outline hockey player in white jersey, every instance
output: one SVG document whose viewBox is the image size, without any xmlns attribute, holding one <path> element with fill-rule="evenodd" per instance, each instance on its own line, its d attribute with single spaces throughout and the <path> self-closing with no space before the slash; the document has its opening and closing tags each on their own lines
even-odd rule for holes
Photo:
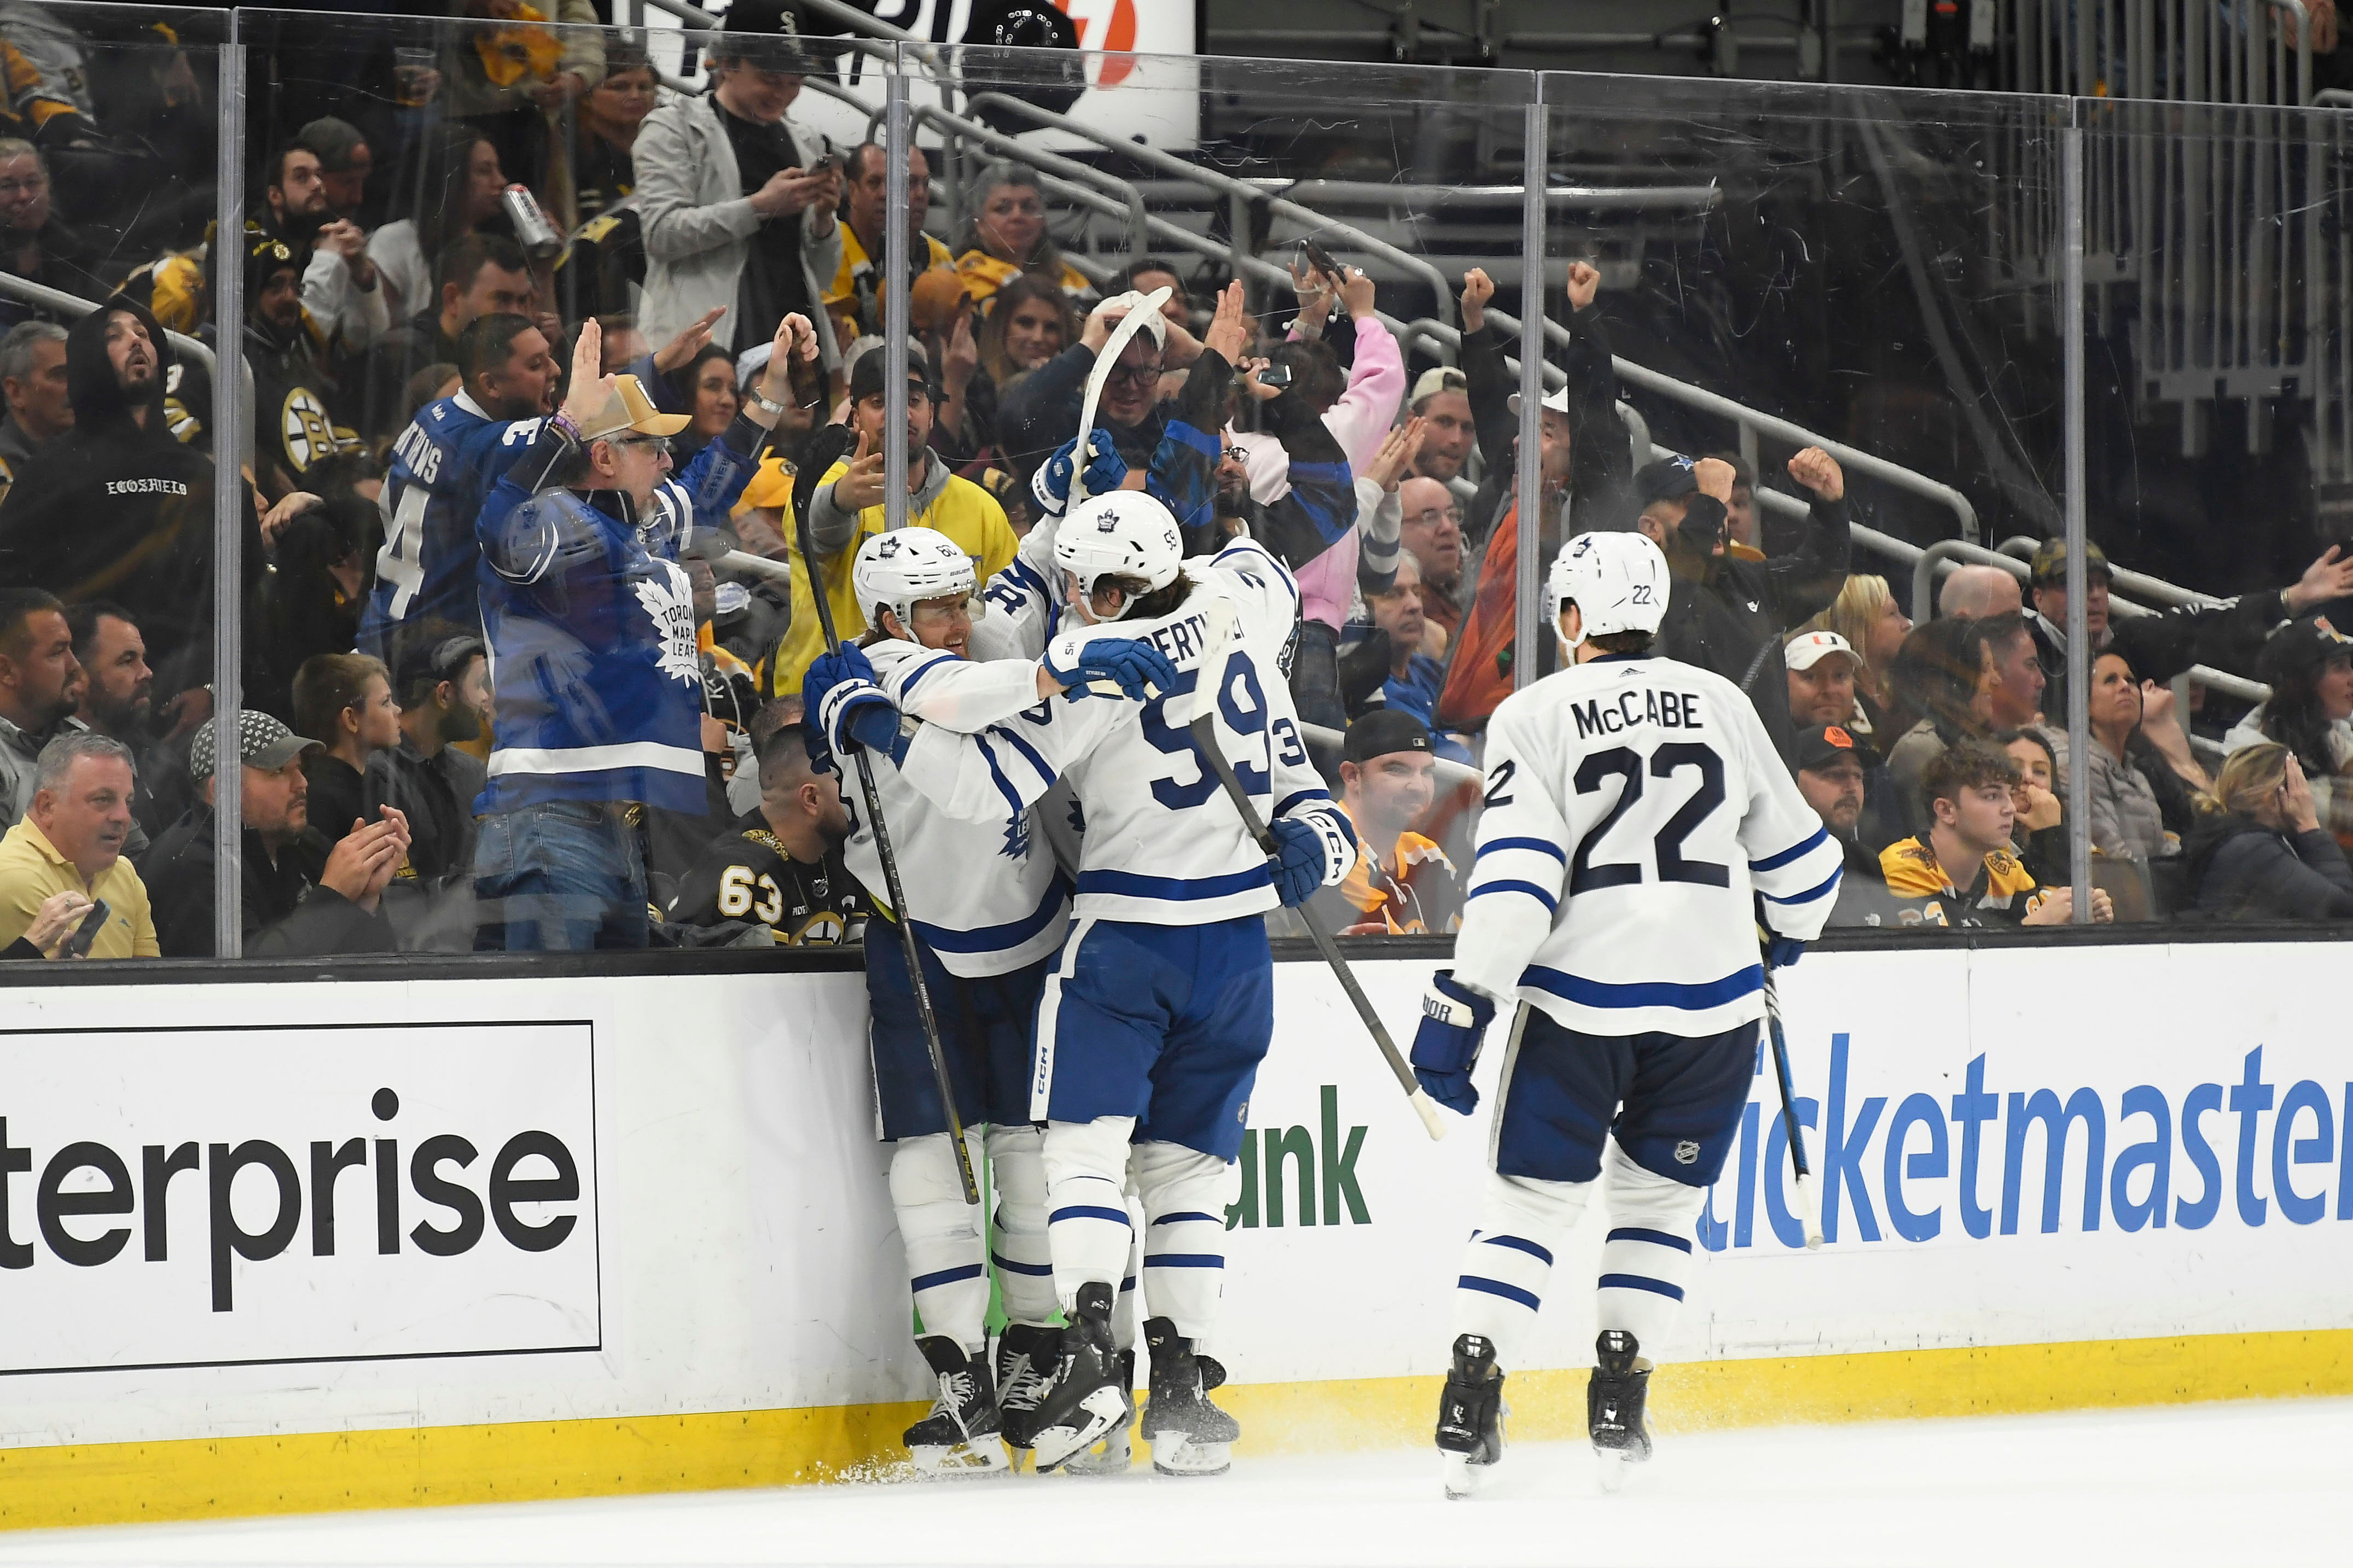
<svg viewBox="0 0 2353 1568">
<path fill-rule="evenodd" d="M 1673 1323 L 1692 1272 L 1694 1221 L 1723 1163 L 1752 1083 L 1764 1001 L 1757 923 L 1767 924 L 1774 964 L 1792 963 L 1834 905 L 1842 858 L 1778 759 L 1751 704 L 1731 681 L 1647 652 L 1666 607 L 1670 574 L 1658 547 L 1638 533 L 1585 533 L 1566 544 L 1549 574 L 1548 607 L 1567 667 L 1504 700 L 1487 730 L 1485 798 L 1453 969 L 1435 973 L 1411 1055 L 1418 1079 L 1434 1099 L 1468 1116 L 1478 1103 L 1471 1078 L 1482 1036 L 1502 1010 L 1522 1015 L 1502 1069 L 1487 1178 L 1457 1283 L 1451 1365 L 1436 1426 L 1450 1495 L 1465 1495 L 1501 1455 L 1503 1380 L 1534 1322 L 1559 1240 L 1572 1229 L 1606 1171 L 1609 1221 L 1598 1291 L 1597 1363 L 1588 1382 L 1588 1432 L 1610 1485 L 1651 1450 L 1643 1408 L 1651 1361 Z"/>
<path fill-rule="evenodd" d="M 909 918 L 915 931 L 961 1120 L 969 1130 L 983 1126 L 997 1205 L 993 1249 L 966 1201 L 900 939 L 871 928 L 864 948 L 870 1001 L 870 1041 L 882 1136 L 895 1144 L 889 1180 L 923 1332 L 917 1342 L 938 1384 L 934 1408 L 904 1435 L 918 1468 L 931 1473 L 1002 1469 L 1021 1414 L 1032 1410 L 1060 1342 L 1047 1249 L 1040 1136 L 1027 1115 L 1029 1048 L 1039 989 L 1068 928 L 1070 888 L 1023 803 L 1006 794 L 1002 814 L 987 824 L 956 819 L 934 807 L 902 779 L 892 756 L 902 750 L 901 712 L 967 730 L 1032 706 L 1062 688 L 1030 660 L 970 663 L 967 643 L 979 602 L 972 561 L 951 539 L 929 528 L 910 527 L 868 538 L 852 563 L 852 582 L 868 626 L 858 642 L 813 664 L 806 687 L 813 742 L 844 753 L 867 739 L 878 794 L 892 833 L 909 910 L 892 910 L 871 823 L 855 816 L 844 857 L 884 921 Z M 1028 1397 L 1002 1413 L 985 1344 L 992 1250 L 1009 1321 L 1010 1385 L 1026 1385 Z M 1084 674 L 1141 687 L 1148 677 L 1174 682 L 1175 671 L 1148 644 L 1108 644 Z"/>
<path fill-rule="evenodd" d="M 1059 526 L 1054 561 L 1081 626 L 1050 643 L 1043 667 L 1060 672 L 1108 632 L 1157 647 L 1177 668 L 1175 688 L 1140 706 L 1063 698 L 975 735 L 923 724 L 905 747 L 903 776 L 955 815 L 986 816 L 999 781 L 1030 800 L 1067 775 L 1084 820 L 1073 927 L 1048 979 L 1039 1009 L 1029 1111 L 1047 1125 L 1044 1148 L 1054 1286 L 1069 1323 L 1033 1440 L 1038 1468 L 1060 1468 L 1134 1418 L 1109 1321 L 1132 1240 L 1124 1192 L 1131 1152 L 1146 1218 L 1145 1253 L 1152 1394 L 1140 1428 L 1164 1474 L 1219 1474 L 1240 1427 L 1207 1397 L 1199 1361 L 1221 1297 L 1224 1211 L 1231 1200 L 1247 1100 L 1272 1032 L 1271 965 L 1262 915 L 1339 880 L 1354 859 L 1354 835 L 1307 760 L 1280 666 L 1296 613 L 1296 586 L 1274 559 L 1247 544 L 1186 563 L 1175 519 L 1152 497 L 1127 490 L 1084 500 Z M 1187 731 L 1197 695 L 1214 704 L 1219 742 L 1282 845 L 1279 865 L 1260 851 Z M 1196 695 L 1195 676 L 1229 626 L 1234 638 L 1219 691 Z M 1000 771 L 984 754 L 985 744 L 1015 760 Z"/>
</svg>

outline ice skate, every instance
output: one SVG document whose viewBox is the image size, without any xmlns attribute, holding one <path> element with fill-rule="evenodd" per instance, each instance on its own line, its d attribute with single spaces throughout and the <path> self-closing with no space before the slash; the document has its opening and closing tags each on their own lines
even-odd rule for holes
<svg viewBox="0 0 2353 1568">
<path fill-rule="evenodd" d="M 904 1439 L 918 1469 L 928 1475 L 978 1474 L 1006 1469 L 1011 1461 L 999 1435 L 1002 1426 L 987 1358 L 969 1358 L 952 1338 L 927 1335 L 916 1342 L 937 1379 L 938 1395 L 930 1415 L 906 1430 Z"/>
<path fill-rule="evenodd" d="M 1078 1475 L 1114 1475 L 1125 1473 L 1133 1465 L 1132 1426 L 1121 1426 L 1106 1435 L 1097 1445 L 1066 1461 L 1063 1468 L 1068 1473 Z M 1132 1405 L 1134 1383 L 1135 1352 L 1131 1349 L 1119 1352 L 1119 1386 L 1127 1393 Z"/>
<path fill-rule="evenodd" d="M 1009 1323 L 996 1346 L 995 1369 L 1003 1442 L 1011 1451 L 1014 1467 L 1020 1469 L 1030 1447 L 1039 1405 L 1051 1384 L 1053 1372 L 1059 1357 L 1060 1331 L 1050 1325 Z"/>
<path fill-rule="evenodd" d="M 1502 1398 L 1503 1374 L 1496 1369 L 1494 1344 L 1482 1336 L 1463 1333 L 1454 1343 L 1451 1366 L 1441 1397 L 1435 1438 L 1442 1458 L 1444 1487 L 1450 1500 L 1473 1496 L 1488 1477 L 1490 1468 L 1500 1461 L 1504 1450 L 1503 1416 L 1507 1413 Z"/>
<path fill-rule="evenodd" d="M 1082 1286 L 1068 1326 L 1063 1330 L 1052 1383 L 1038 1407 L 1030 1445 L 1036 1468 L 1041 1473 L 1057 1469 L 1134 1418 L 1131 1394 L 1120 1385 L 1118 1355 L 1111 1329 L 1112 1293 L 1110 1285 L 1095 1282 Z"/>
<path fill-rule="evenodd" d="M 1603 1489 L 1615 1492 L 1624 1482 L 1629 1466 L 1648 1460 L 1653 1449 L 1644 1417 L 1647 1384 L 1653 1366 L 1640 1355 L 1636 1337 L 1621 1330 L 1608 1330 L 1597 1338 L 1597 1364 L 1588 1382 L 1588 1431 L 1595 1452 L 1601 1462 L 1599 1475 Z"/>
<path fill-rule="evenodd" d="M 1151 1357 L 1150 1395 L 1142 1418 L 1141 1433 L 1152 1447 L 1155 1470 L 1169 1476 L 1215 1476 L 1230 1468 L 1230 1446 L 1240 1434 L 1240 1423 L 1208 1399 L 1204 1372 L 1188 1339 L 1176 1335 L 1172 1320 L 1155 1317 L 1145 1323 L 1145 1342 Z"/>
</svg>

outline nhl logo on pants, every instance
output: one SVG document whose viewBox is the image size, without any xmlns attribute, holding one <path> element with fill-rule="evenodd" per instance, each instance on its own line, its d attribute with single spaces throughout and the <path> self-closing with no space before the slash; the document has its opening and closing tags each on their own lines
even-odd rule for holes
<svg viewBox="0 0 2353 1568">
<path fill-rule="evenodd" d="M 1696 1163 L 1700 1151 L 1700 1145 L 1696 1141 L 1685 1140 L 1677 1143 L 1673 1152 L 1674 1158 L 1680 1163 L 1689 1165 Z"/>
</svg>

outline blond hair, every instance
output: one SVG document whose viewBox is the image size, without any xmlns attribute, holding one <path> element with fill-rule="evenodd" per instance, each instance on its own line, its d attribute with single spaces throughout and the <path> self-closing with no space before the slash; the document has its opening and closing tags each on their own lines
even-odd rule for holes
<svg viewBox="0 0 2353 1568">
<path fill-rule="evenodd" d="M 2224 811 L 2253 817 L 2275 795 L 2286 780 L 2288 748 L 2274 742 L 2263 742 L 2237 751 L 2226 760 L 2216 781 L 2213 795 Z"/>
<path fill-rule="evenodd" d="M 1831 605 L 1799 628 L 1799 632 L 1831 632 L 1841 637 L 1855 652 L 1857 685 L 1875 698 L 1881 695 L 1881 673 L 1872 668 L 1866 655 L 1870 628 L 1896 601 L 1884 576 L 1855 574 L 1848 576 Z"/>
</svg>

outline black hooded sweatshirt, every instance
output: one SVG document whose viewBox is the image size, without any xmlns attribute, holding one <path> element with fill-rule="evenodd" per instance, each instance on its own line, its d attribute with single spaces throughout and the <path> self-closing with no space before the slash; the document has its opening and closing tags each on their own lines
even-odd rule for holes
<svg viewBox="0 0 2353 1568">
<path fill-rule="evenodd" d="M 122 605 L 138 622 L 159 677 L 192 685 L 208 678 L 212 611 L 213 462 L 177 442 L 167 428 L 163 402 L 175 356 L 162 330 L 143 306 L 119 301 L 74 323 L 68 332 L 66 363 L 75 425 L 27 465 L 0 507 L 0 580 L 46 588 L 69 603 L 102 598 Z M 106 355 L 105 323 L 113 310 L 126 310 L 145 324 L 159 361 L 153 380 L 139 401 L 147 410 L 143 429 Z M 250 571 L 261 563 L 257 524 L 248 500 L 237 513 L 248 535 L 244 558 Z"/>
</svg>

